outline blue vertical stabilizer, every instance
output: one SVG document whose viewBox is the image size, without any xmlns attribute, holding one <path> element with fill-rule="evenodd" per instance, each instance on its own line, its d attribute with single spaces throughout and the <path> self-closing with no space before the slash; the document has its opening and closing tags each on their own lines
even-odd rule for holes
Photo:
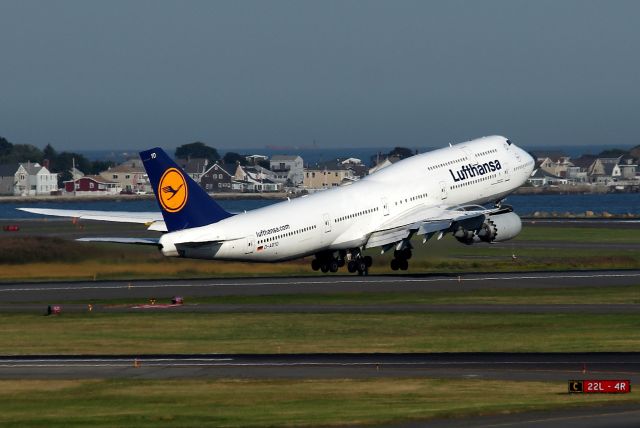
<svg viewBox="0 0 640 428">
<path fill-rule="evenodd" d="M 232 214 L 226 211 L 216 202 L 160 148 L 153 148 L 139 153 L 162 213 L 166 225 L 169 232 L 211 224 L 232 216 Z"/>
</svg>

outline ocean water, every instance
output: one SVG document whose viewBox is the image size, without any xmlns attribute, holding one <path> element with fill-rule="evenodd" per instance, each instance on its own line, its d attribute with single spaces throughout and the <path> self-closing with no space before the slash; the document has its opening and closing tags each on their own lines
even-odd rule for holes
<svg viewBox="0 0 640 428">
<path fill-rule="evenodd" d="M 599 195 L 594 194 L 576 195 L 514 195 L 507 198 L 505 203 L 513 206 L 515 211 L 521 215 L 530 215 L 537 211 L 581 213 L 589 210 L 598 213 L 605 211 L 614 214 L 623 214 L 628 213 L 640 215 L 640 193 L 618 193 Z M 43 202 L 7 203 L 0 203 L 0 219 L 41 218 L 41 216 L 19 211 L 15 208 L 22 207 L 95 210 L 106 211 L 158 211 L 157 203 L 151 199 L 146 200 L 126 201 Z M 278 200 L 270 200 L 241 199 L 237 200 L 219 200 L 220 205 L 229 211 L 236 212 L 249 211 L 278 202 Z"/>
</svg>

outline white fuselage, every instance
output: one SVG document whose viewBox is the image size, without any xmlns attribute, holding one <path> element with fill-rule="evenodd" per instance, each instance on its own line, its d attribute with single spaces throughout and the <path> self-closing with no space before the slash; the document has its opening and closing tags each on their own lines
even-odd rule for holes
<svg viewBox="0 0 640 428">
<path fill-rule="evenodd" d="M 188 257 L 212 259 L 269 262 L 298 258 L 328 250 L 352 249 L 365 245 L 370 234 L 392 219 L 419 207 L 454 207 L 462 205 L 481 204 L 499 200 L 523 184 L 534 169 L 534 162 L 530 155 L 501 136 L 486 137 L 417 155 L 391 165 L 354 183 L 236 215 L 211 225 L 168 233 L 161 237 L 162 252 L 168 256 L 180 256 L 180 248 L 188 248 Z"/>
</svg>

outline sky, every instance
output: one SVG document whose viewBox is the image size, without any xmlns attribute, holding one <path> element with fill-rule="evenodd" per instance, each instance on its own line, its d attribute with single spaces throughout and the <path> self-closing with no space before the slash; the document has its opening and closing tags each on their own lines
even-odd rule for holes
<svg viewBox="0 0 640 428">
<path fill-rule="evenodd" d="M 87 0 L 69 1 L 0 0 L 0 135 L 14 142 L 42 147 L 49 142 L 58 150 L 136 150 L 157 146 L 169 148 L 199 140 L 215 147 L 239 150 L 264 146 L 329 147 L 434 147 L 499 133 L 526 147 L 586 145 L 632 146 L 640 143 L 640 24 L 640 1 L 515 1 L 408 1 L 344 0 L 242 1 Z"/>
</svg>

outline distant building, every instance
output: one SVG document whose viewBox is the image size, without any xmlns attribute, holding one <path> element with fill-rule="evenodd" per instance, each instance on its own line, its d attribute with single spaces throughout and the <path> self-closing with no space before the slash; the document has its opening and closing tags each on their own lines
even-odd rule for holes
<svg viewBox="0 0 640 428">
<path fill-rule="evenodd" d="M 131 158 L 121 164 L 103 171 L 99 174 L 105 181 L 117 183 L 122 190 L 126 192 L 140 192 L 151 193 L 152 191 L 150 183 L 142 162 L 139 158 Z"/>
<path fill-rule="evenodd" d="M 0 195 L 15 195 L 16 193 L 15 187 L 17 183 L 16 176 L 19 166 L 17 163 L 8 163 L 0 165 Z"/>
<path fill-rule="evenodd" d="M 567 179 L 565 178 L 553 175 L 541 168 L 537 168 L 532 175 L 528 178 L 528 182 L 535 187 L 539 187 L 552 186 L 563 184 L 567 184 Z"/>
<path fill-rule="evenodd" d="M 122 189 L 117 182 L 113 182 L 106 180 L 101 176 L 97 175 L 85 175 L 74 180 L 69 180 L 64 182 L 64 190 L 66 193 L 87 194 L 102 194 L 107 195 L 120 193 Z"/>
<path fill-rule="evenodd" d="M 573 164 L 568 156 L 562 152 L 556 151 L 552 151 L 550 152 L 533 152 L 536 158 L 539 168 L 553 175 L 560 177 L 566 177 L 568 168 L 572 167 Z"/>
<path fill-rule="evenodd" d="M 271 171 L 258 165 L 252 166 L 247 166 L 237 165 L 234 177 L 234 179 L 243 192 L 277 192 L 282 191 L 283 184 L 274 181 L 276 175 Z"/>
<path fill-rule="evenodd" d="M 391 157 L 387 157 L 377 163 L 373 167 L 368 170 L 369 175 L 374 173 L 378 171 L 399 161 L 400 159 L 399 157 L 395 156 Z"/>
<path fill-rule="evenodd" d="M 615 181 L 622 175 L 619 165 L 620 157 L 615 158 L 597 158 L 588 169 L 588 174 L 590 178 L 591 182 L 605 184 Z"/>
<path fill-rule="evenodd" d="M 15 180 L 14 195 L 30 196 L 39 195 L 49 195 L 53 192 L 58 190 L 57 173 L 52 173 L 45 167 L 37 163 L 26 162 L 28 163 L 20 163 L 15 175 Z"/>
<path fill-rule="evenodd" d="M 304 167 L 303 160 L 300 156 L 276 155 L 270 159 L 270 168 L 274 175 L 273 181 L 285 184 L 289 180 L 293 186 L 297 186 L 303 183 L 304 175 Z"/>
<path fill-rule="evenodd" d="M 325 189 L 339 186 L 344 182 L 348 182 L 353 181 L 357 177 L 354 173 L 353 169 L 338 162 L 331 162 L 329 163 L 321 164 L 305 168 L 304 173 L 303 187 L 307 189 Z"/>
<path fill-rule="evenodd" d="M 208 159 L 202 158 L 188 158 L 186 159 L 180 158 L 176 159 L 176 163 L 196 182 L 200 182 L 201 178 L 205 172 L 208 168 L 209 163 Z"/>
<path fill-rule="evenodd" d="M 218 163 L 215 163 L 204 173 L 200 179 L 200 184 L 203 189 L 208 192 L 226 192 L 239 191 L 233 188 L 234 180 L 234 176 L 236 165 L 230 164 L 226 165 L 222 165 Z"/>
</svg>

